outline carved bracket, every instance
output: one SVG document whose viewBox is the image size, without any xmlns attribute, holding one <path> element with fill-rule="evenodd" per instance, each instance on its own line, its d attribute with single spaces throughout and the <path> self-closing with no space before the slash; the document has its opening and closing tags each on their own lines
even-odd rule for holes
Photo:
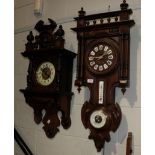
<svg viewBox="0 0 155 155">
<path fill-rule="evenodd" d="M 44 124 L 43 128 L 47 137 L 49 138 L 53 138 L 59 130 L 60 122 L 61 120 L 61 124 L 65 130 L 69 128 L 71 124 L 70 111 L 70 105 L 72 94 L 73 93 L 67 94 L 51 94 L 51 96 L 45 97 L 39 97 L 38 94 L 33 94 L 32 91 L 30 91 L 26 89 L 21 89 L 20 91 L 24 94 L 26 102 L 33 108 L 34 114 L 34 121 L 38 124 L 40 124 L 42 122 Z M 58 117 L 58 113 L 60 110 L 62 115 L 61 118 Z M 43 115 L 43 111 L 44 109 L 45 113 Z"/>
<path fill-rule="evenodd" d="M 102 151 L 101 150 L 104 146 L 105 141 L 108 142 L 110 141 L 110 131 L 111 131 L 115 132 L 119 126 L 121 121 L 122 115 L 121 110 L 118 104 L 109 104 L 109 105 L 105 107 L 104 105 L 92 104 L 86 101 L 83 106 L 81 112 L 81 116 L 83 124 L 85 127 L 90 129 L 90 132 L 89 139 L 93 139 L 98 152 Z"/>
</svg>

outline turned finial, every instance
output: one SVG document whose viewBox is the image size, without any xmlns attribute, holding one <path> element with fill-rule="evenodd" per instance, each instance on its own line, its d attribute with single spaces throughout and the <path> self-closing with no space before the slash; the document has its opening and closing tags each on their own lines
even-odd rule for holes
<svg viewBox="0 0 155 155">
<path fill-rule="evenodd" d="M 80 11 L 78 11 L 79 15 L 79 17 L 85 16 L 86 12 L 84 10 L 82 6 Z"/>
<path fill-rule="evenodd" d="M 126 0 L 123 0 L 123 1 L 120 5 L 121 10 L 126 10 L 128 7 L 129 6 L 126 2 Z"/>
</svg>

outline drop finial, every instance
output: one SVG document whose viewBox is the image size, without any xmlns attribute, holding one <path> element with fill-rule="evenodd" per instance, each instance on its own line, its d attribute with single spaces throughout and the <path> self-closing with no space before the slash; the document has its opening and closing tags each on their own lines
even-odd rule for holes
<svg viewBox="0 0 155 155">
<path fill-rule="evenodd" d="M 124 95 L 126 91 L 126 88 L 125 87 L 121 89 L 122 94 Z"/>
<path fill-rule="evenodd" d="M 79 94 L 81 90 L 81 87 L 79 87 L 77 88 L 78 92 Z"/>
</svg>

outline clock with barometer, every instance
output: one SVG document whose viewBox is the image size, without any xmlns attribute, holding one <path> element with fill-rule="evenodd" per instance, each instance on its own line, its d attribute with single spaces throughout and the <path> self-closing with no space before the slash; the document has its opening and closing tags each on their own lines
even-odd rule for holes
<svg viewBox="0 0 155 155">
<path fill-rule="evenodd" d="M 77 67 L 77 74 L 75 84 L 78 88 L 79 93 L 82 86 L 88 87 L 90 92 L 90 96 L 89 100 L 84 102 L 81 111 L 81 119 L 83 124 L 86 129 L 88 128 L 90 131 L 89 139 L 93 140 L 95 145 L 98 152 L 103 148 L 105 143 L 110 141 L 110 131 L 115 132 L 118 128 L 121 122 L 122 114 L 119 104 L 115 102 L 115 88 L 120 87 L 123 94 L 125 93 L 126 89 L 129 85 L 129 69 L 130 63 L 129 59 L 130 55 L 130 28 L 135 24 L 134 20 L 130 20 L 130 15 L 132 14 L 132 10 L 128 9 L 128 5 L 125 0 L 120 4 L 121 10 L 96 14 L 87 15 L 83 8 L 79 11 L 79 17 L 74 18 L 77 23 L 77 27 L 71 29 L 77 33 L 78 44 Z"/>
</svg>

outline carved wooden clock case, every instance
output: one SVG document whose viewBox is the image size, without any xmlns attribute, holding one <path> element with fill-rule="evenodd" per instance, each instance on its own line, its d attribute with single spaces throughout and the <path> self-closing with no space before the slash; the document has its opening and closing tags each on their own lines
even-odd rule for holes
<svg viewBox="0 0 155 155">
<path fill-rule="evenodd" d="M 26 50 L 21 54 L 25 57 L 29 59 L 29 63 L 27 79 L 27 88 L 19 90 L 24 94 L 26 102 L 33 108 L 34 112 L 34 121 L 38 124 L 42 121 L 44 125 L 43 128 L 47 136 L 47 137 L 51 138 L 55 136 L 55 134 L 59 131 L 58 127 L 60 126 L 60 119 L 62 125 L 65 129 L 69 128 L 71 124 L 70 113 L 70 107 L 71 99 L 73 94 L 71 91 L 72 81 L 72 77 L 73 59 L 75 58 L 76 54 L 64 48 L 64 44 L 65 40 L 63 39 L 64 33 L 64 29 L 63 31 L 61 24 L 59 27 L 54 33 L 55 28 L 56 30 L 57 24 L 52 19 L 48 19 L 50 24 L 46 26 L 42 20 L 41 20 L 35 25 L 35 29 L 40 33 L 34 37 L 32 31 L 30 33 L 27 37 L 28 42 L 26 44 Z M 58 111 L 62 112 L 61 118 L 58 117 Z M 45 110 L 45 113 L 42 111 Z"/>
<path fill-rule="evenodd" d="M 110 133 L 111 131 L 115 132 L 119 126 L 121 121 L 122 115 L 120 107 L 115 101 L 115 87 L 120 87 L 124 95 L 126 89 L 129 85 L 129 81 L 130 51 L 130 28 L 135 24 L 134 20 L 130 20 L 129 18 L 132 13 L 132 9 L 128 9 L 128 5 L 125 0 L 120 6 L 122 10 L 116 11 L 90 15 L 84 15 L 86 14 L 82 7 L 79 13 L 79 17 L 74 18 L 77 22 L 77 27 L 71 29 L 77 32 L 78 45 L 77 68 L 77 77 L 75 83 L 76 86 L 78 86 L 78 91 L 80 92 L 81 86 L 85 86 L 89 88 L 90 92 L 90 99 L 84 103 L 82 108 L 81 113 L 82 122 L 85 128 L 89 128 L 90 132 L 89 139 L 93 139 L 98 152 L 104 147 L 104 143 L 110 141 Z"/>
</svg>

